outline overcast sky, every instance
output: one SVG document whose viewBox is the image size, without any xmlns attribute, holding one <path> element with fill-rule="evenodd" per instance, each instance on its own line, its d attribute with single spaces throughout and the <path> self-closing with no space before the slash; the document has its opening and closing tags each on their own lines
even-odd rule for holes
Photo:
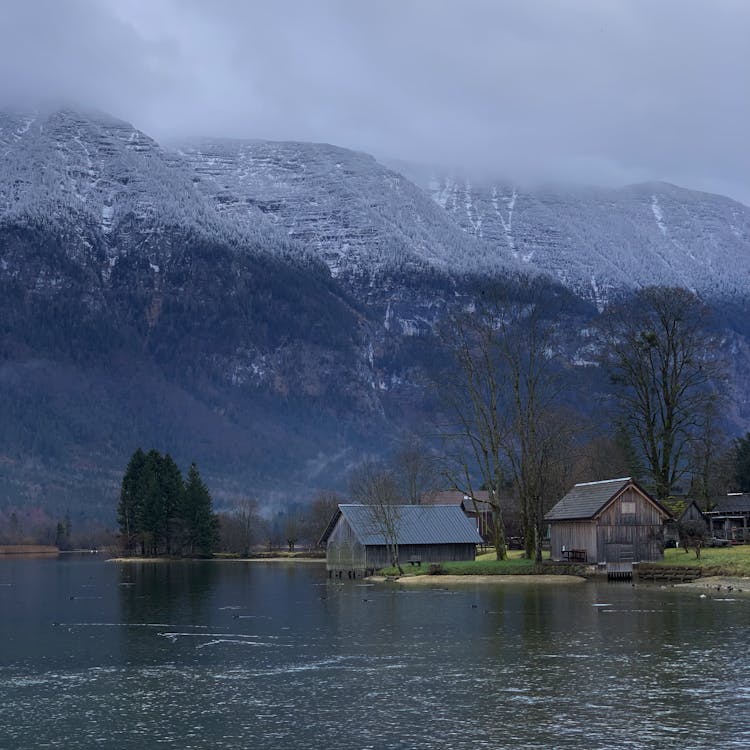
<svg viewBox="0 0 750 750">
<path fill-rule="evenodd" d="M 613 184 L 659 179 L 731 195 L 750 204 L 750 1 L 739 0 L 367 0 L 0 0 L 0 105 L 51 98 L 106 110 L 162 140 L 173 136 L 206 135 L 325 141 L 396 159 L 462 166 L 513 179 L 571 181 Z"/>
</svg>

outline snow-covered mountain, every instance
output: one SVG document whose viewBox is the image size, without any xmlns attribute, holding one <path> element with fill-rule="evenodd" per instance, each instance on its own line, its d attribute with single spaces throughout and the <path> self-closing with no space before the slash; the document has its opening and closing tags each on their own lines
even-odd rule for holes
<svg viewBox="0 0 750 750">
<path fill-rule="evenodd" d="M 448 274 L 502 272 L 521 268 L 507 247 L 489 244 L 460 231 L 449 215 L 427 197 L 426 193 L 400 174 L 385 167 L 368 155 L 324 144 L 204 139 L 178 145 L 176 154 L 187 160 L 196 176 L 196 188 L 213 201 L 221 213 L 238 227 L 254 220 L 253 211 L 259 209 L 291 238 L 318 255 L 326 263 L 332 275 L 358 287 L 395 271 L 406 274 L 434 271 Z"/>
<path fill-rule="evenodd" d="M 0 113 L 0 220 L 6 222 L 27 220 L 54 223 L 70 232 L 70 253 L 86 254 L 95 245 L 106 254 L 110 263 L 136 247 L 143 254 L 151 254 L 151 261 L 156 264 L 169 252 L 175 234 L 189 234 L 262 252 L 289 252 L 290 242 L 265 219 L 260 211 L 255 211 L 252 219 L 240 224 L 227 220 L 195 186 L 195 180 L 188 166 L 132 125 L 104 114 L 61 110 L 44 114 L 18 114 Z"/>
<path fill-rule="evenodd" d="M 615 290 L 655 284 L 687 287 L 711 299 L 750 295 L 750 208 L 725 197 L 689 190 L 664 183 L 639 184 L 618 189 L 581 188 L 525 190 L 503 182 L 480 182 L 433 173 L 427 180 L 425 170 L 414 170 L 415 179 L 421 179 L 424 188 L 464 231 L 501 252 L 507 251 L 529 268 L 548 273 L 583 296 L 601 303 Z"/>
<path fill-rule="evenodd" d="M 589 299 L 602 303 L 614 290 L 652 284 L 683 285 L 713 299 L 750 295 L 750 208 L 725 197 L 692 191 L 662 183 L 637 185 L 619 189 L 582 188 L 525 190 L 500 182 L 479 182 L 399 165 L 415 182 L 365 154 L 323 144 L 201 139 L 166 149 L 131 125 L 100 113 L 86 114 L 65 110 L 45 115 L 0 115 L 0 221 L 32 216 L 64 226 L 77 239 L 70 251 L 85 254 L 96 245 L 111 263 L 137 246 L 158 267 L 177 236 L 188 233 L 254 252 L 320 259 L 336 277 L 362 295 L 369 289 L 378 296 L 389 274 L 412 275 L 436 272 L 447 275 L 502 273 L 514 270 L 545 273 Z"/>
</svg>

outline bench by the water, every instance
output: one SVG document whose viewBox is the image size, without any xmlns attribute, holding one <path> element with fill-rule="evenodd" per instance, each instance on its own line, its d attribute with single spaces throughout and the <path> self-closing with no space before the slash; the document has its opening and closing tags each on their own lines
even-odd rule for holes
<svg viewBox="0 0 750 750">
<path fill-rule="evenodd" d="M 421 557 L 413 556 L 408 559 L 407 562 L 411 565 L 421 566 L 421 561 L 422 563 Z"/>
</svg>

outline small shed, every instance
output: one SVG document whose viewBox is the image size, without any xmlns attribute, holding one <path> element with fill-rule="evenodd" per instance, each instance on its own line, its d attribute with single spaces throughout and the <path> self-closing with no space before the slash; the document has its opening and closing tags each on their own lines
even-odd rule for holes
<svg viewBox="0 0 750 750">
<path fill-rule="evenodd" d="M 709 520 L 699 506 L 697 501 L 693 499 L 687 501 L 683 510 L 680 514 L 678 518 L 668 520 L 665 525 L 665 547 L 674 546 L 680 542 L 680 526 L 689 522 L 701 522 L 705 524 L 705 528 L 709 529 Z"/>
<path fill-rule="evenodd" d="M 696 500 L 690 500 L 685 506 L 677 521 L 678 524 L 690 522 L 704 522 L 708 528 L 708 520 L 705 514 L 699 506 Z"/>
<path fill-rule="evenodd" d="M 557 561 L 576 561 L 594 563 L 613 563 L 661 560 L 663 553 L 663 527 L 670 514 L 668 510 L 654 499 L 630 477 L 576 484 L 545 516 L 550 526 L 551 558 Z"/>
<path fill-rule="evenodd" d="M 369 574 L 392 563 L 388 547 L 390 538 L 396 540 L 401 564 L 420 565 L 424 563 L 471 560 L 475 559 L 477 544 L 482 544 L 482 540 L 472 520 L 467 517 L 458 505 L 397 505 L 387 507 L 388 520 L 384 523 L 382 507 L 357 504 L 340 504 L 319 542 L 326 546 L 326 564 L 329 576 L 346 574 L 351 577 Z"/>
</svg>

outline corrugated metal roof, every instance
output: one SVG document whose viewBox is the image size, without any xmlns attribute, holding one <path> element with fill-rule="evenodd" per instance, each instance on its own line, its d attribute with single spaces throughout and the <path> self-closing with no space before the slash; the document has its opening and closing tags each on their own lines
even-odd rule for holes
<svg viewBox="0 0 750 750">
<path fill-rule="evenodd" d="M 474 524 L 463 512 L 459 506 L 417 505 L 396 505 L 387 507 L 387 511 L 394 514 L 395 521 L 393 525 L 398 537 L 398 544 L 449 544 L 464 543 L 479 544 L 483 541 Z M 383 524 L 379 521 L 381 509 L 377 506 L 343 504 L 338 507 L 344 517 L 350 525 L 359 542 L 365 545 L 383 545 L 387 543 L 383 531 Z"/>
<path fill-rule="evenodd" d="M 545 520 L 549 521 L 556 520 L 570 520 L 591 518 L 610 500 L 623 488 L 633 480 L 629 477 L 615 479 L 576 484 L 569 493 L 564 496 L 545 516 Z"/>
</svg>

